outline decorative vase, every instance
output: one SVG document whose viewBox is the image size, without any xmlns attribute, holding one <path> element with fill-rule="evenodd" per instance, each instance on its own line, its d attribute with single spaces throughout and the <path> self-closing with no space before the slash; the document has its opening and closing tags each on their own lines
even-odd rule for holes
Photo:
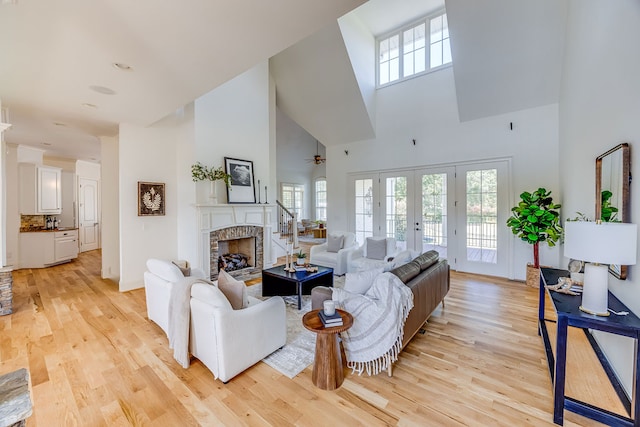
<svg viewBox="0 0 640 427">
<path fill-rule="evenodd" d="M 304 265 L 305 263 L 305 258 L 297 258 L 296 263 L 298 265 Z"/>
<path fill-rule="evenodd" d="M 210 190 L 209 199 L 210 197 L 212 203 L 216 204 L 218 203 L 217 196 L 216 182 L 214 181 L 210 181 Z"/>
</svg>

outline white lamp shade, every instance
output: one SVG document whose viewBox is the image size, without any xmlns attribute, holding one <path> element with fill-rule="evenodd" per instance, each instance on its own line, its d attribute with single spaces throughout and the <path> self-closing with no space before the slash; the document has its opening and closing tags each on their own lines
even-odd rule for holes
<svg viewBox="0 0 640 427">
<path fill-rule="evenodd" d="M 564 250 L 564 255 L 569 258 L 590 262 L 605 264 L 635 265 L 637 261 L 637 225 L 626 223 L 601 223 L 582 221 L 566 221 L 564 229 L 565 233 Z"/>
</svg>

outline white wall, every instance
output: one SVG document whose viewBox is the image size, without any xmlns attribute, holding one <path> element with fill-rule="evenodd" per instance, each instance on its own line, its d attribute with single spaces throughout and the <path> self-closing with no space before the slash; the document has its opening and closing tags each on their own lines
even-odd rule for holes
<svg viewBox="0 0 640 427">
<path fill-rule="evenodd" d="M 595 210 L 595 158 L 621 142 L 629 142 L 631 147 L 631 173 L 638 177 L 640 158 L 640 56 L 637 51 L 640 38 L 640 3 L 634 0 L 619 0 L 615 2 L 605 2 L 598 0 L 575 0 L 570 3 L 560 107 L 560 157 L 564 160 L 561 175 L 565 217 L 575 216 L 577 210 L 593 218 Z M 629 393 L 632 385 L 633 353 L 633 340 L 598 332 L 597 337 Z M 640 313 L 640 265 L 630 267 L 627 281 L 620 281 L 609 275 L 609 289 L 636 313 Z M 640 223 L 640 190 L 637 184 L 631 184 L 631 222 Z"/>
<path fill-rule="evenodd" d="M 378 90 L 377 95 L 376 139 L 327 148 L 328 156 L 327 168 L 329 204 L 328 228 L 347 229 L 349 208 L 346 185 L 348 172 L 356 172 L 437 165 L 496 158 L 512 158 L 512 201 L 516 200 L 522 191 L 544 187 L 552 191 L 555 200 L 561 201 L 562 197 L 559 186 L 558 135 L 558 105 L 551 105 L 460 123 L 458 119 L 454 80 L 451 67 Z M 532 247 L 514 238 L 511 268 L 515 279 L 524 279 L 526 275 L 526 263 L 533 260 Z M 558 265 L 559 259 L 558 250 L 542 246 L 541 251 L 541 262 L 548 265 Z M 417 141 L 414 147 L 412 139 Z M 343 152 L 349 150 L 348 156 Z"/>
<path fill-rule="evenodd" d="M 276 108 L 276 129 L 278 154 L 277 159 L 277 197 L 281 201 L 280 187 L 282 183 L 304 184 L 304 217 L 314 219 L 314 185 L 313 178 L 326 175 L 326 164 L 316 165 L 307 159 L 312 159 L 317 152 L 324 158 L 327 149 L 320 143 L 316 151 L 316 139 L 278 108 Z"/>
<path fill-rule="evenodd" d="M 101 276 L 118 282 L 120 281 L 120 236 L 119 181 L 119 161 L 118 157 L 119 147 L 119 142 L 117 137 L 101 137 L 101 192 L 100 196 L 101 200 L 101 225 L 102 267 Z"/>
<path fill-rule="evenodd" d="M 6 145 L 4 156 L 4 178 L 6 179 L 4 192 L 5 196 L 6 209 L 5 216 L 5 242 L 6 265 L 17 267 L 18 265 L 19 250 L 18 249 L 20 221 L 18 186 L 18 149 L 17 145 L 2 143 Z"/>
<path fill-rule="evenodd" d="M 81 160 L 77 160 L 75 170 L 78 177 L 95 180 L 101 180 L 101 166 L 99 163 L 89 162 Z"/>
<path fill-rule="evenodd" d="M 177 239 L 177 165 L 176 136 L 173 128 L 155 126 L 144 128 L 127 124 L 121 124 L 119 134 L 119 208 L 120 228 L 119 232 L 120 246 L 120 291 L 142 287 L 146 261 L 151 258 L 176 259 L 178 254 Z M 165 183 L 165 216 L 137 216 L 138 181 Z"/>
<path fill-rule="evenodd" d="M 236 158 L 253 162 L 255 186 L 259 178 L 263 186 L 270 184 L 270 173 L 268 165 L 269 153 L 269 109 L 270 105 L 269 88 L 270 81 L 267 60 L 203 96 L 195 100 L 195 122 L 196 160 L 209 166 L 224 166 L 224 157 Z M 208 203 L 209 185 L 197 185 L 197 203 Z M 226 190 L 222 182 L 218 182 L 218 197 L 220 202 L 226 202 Z M 275 189 L 272 187 L 267 190 L 271 194 L 270 201 L 274 201 Z"/>
</svg>

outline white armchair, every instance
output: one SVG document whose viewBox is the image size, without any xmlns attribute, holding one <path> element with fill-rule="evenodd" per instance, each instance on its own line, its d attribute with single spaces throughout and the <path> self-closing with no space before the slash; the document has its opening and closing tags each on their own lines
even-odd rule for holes
<svg viewBox="0 0 640 427">
<path fill-rule="evenodd" d="M 311 246 L 310 253 L 310 263 L 326 267 L 333 268 L 335 275 L 344 275 L 347 271 L 347 259 L 350 253 L 359 247 L 355 238 L 355 234 L 351 232 L 332 232 L 327 234 L 327 242 L 319 245 Z"/>
<path fill-rule="evenodd" d="M 249 297 L 249 306 L 243 309 L 233 310 L 229 302 L 218 288 L 204 283 L 195 283 L 191 289 L 190 353 L 197 358 L 219 379 L 225 383 L 241 372 L 252 366 L 274 351 L 286 344 L 286 310 L 284 300 L 280 297 L 272 297 L 264 301 Z"/>
<path fill-rule="evenodd" d="M 147 310 L 148 318 L 160 326 L 166 334 L 168 334 L 169 304 L 171 289 L 178 282 L 185 279 L 185 277 L 180 269 L 170 261 L 158 259 L 149 259 L 146 264 L 148 270 L 144 274 L 144 278 Z M 201 269 L 193 268 L 190 276 L 205 279 L 205 274 Z"/>
<path fill-rule="evenodd" d="M 349 253 L 347 261 L 347 272 L 351 273 L 364 271 L 382 267 L 387 271 L 391 269 L 390 259 L 394 258 L 400 251 L 398 247 L 395 238 L 389 237 L 367 237 L 365 242 L 357 249 Z"/>
</svg>

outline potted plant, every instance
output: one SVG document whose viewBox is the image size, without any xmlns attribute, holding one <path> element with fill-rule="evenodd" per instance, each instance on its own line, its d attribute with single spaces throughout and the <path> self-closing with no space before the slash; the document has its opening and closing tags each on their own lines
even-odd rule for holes
<svg viewBox="0 0 640 427">
<path fill-rule="evenodd" d="M 299 265 L 303 265 L 305 264 L 306 256 L 308 255 L 301 250 L 295 254 L 296 258 L 296 264 Z"/>
<path fill-rule="evenodd" d="M 325 221 L 321 220 L 317 220 L 313 221 L 315 222 L 318 227 L 318 228 L 323 229 L 325 225 Z"/>
<path fill-rule="evenodd" d="M 534 287 L 539 287 L 539 244 L 544 241 L 552 248 L 562 235 L 562 228 L 559 221 L 559 210 L 562 205 L 553 203 L 551 192 L 542 187 L 532 193 L 524 192 L 520 195 L 521 201 L 511 209 L 512 213 L 506 223 L 520 239 L 532 245 L 534 254 L 534 264 L 527 264 L 527 284 Z"/>
<path fill-rule="evenodd" d="M 221 180 L 224 181 L 228 188 L 230 184 L 231 175 L 225 172 L 222 167 L 214 168 L 213 166 L 210 168 L 198 162 L 191 166 L 192 175 L 192 179 L 194 182 L 207 180 L 210 181 L 210 197 L 213 203 L 217 203 L 217 194 L 215 185 L 215 181 Z"/>
</svg>

